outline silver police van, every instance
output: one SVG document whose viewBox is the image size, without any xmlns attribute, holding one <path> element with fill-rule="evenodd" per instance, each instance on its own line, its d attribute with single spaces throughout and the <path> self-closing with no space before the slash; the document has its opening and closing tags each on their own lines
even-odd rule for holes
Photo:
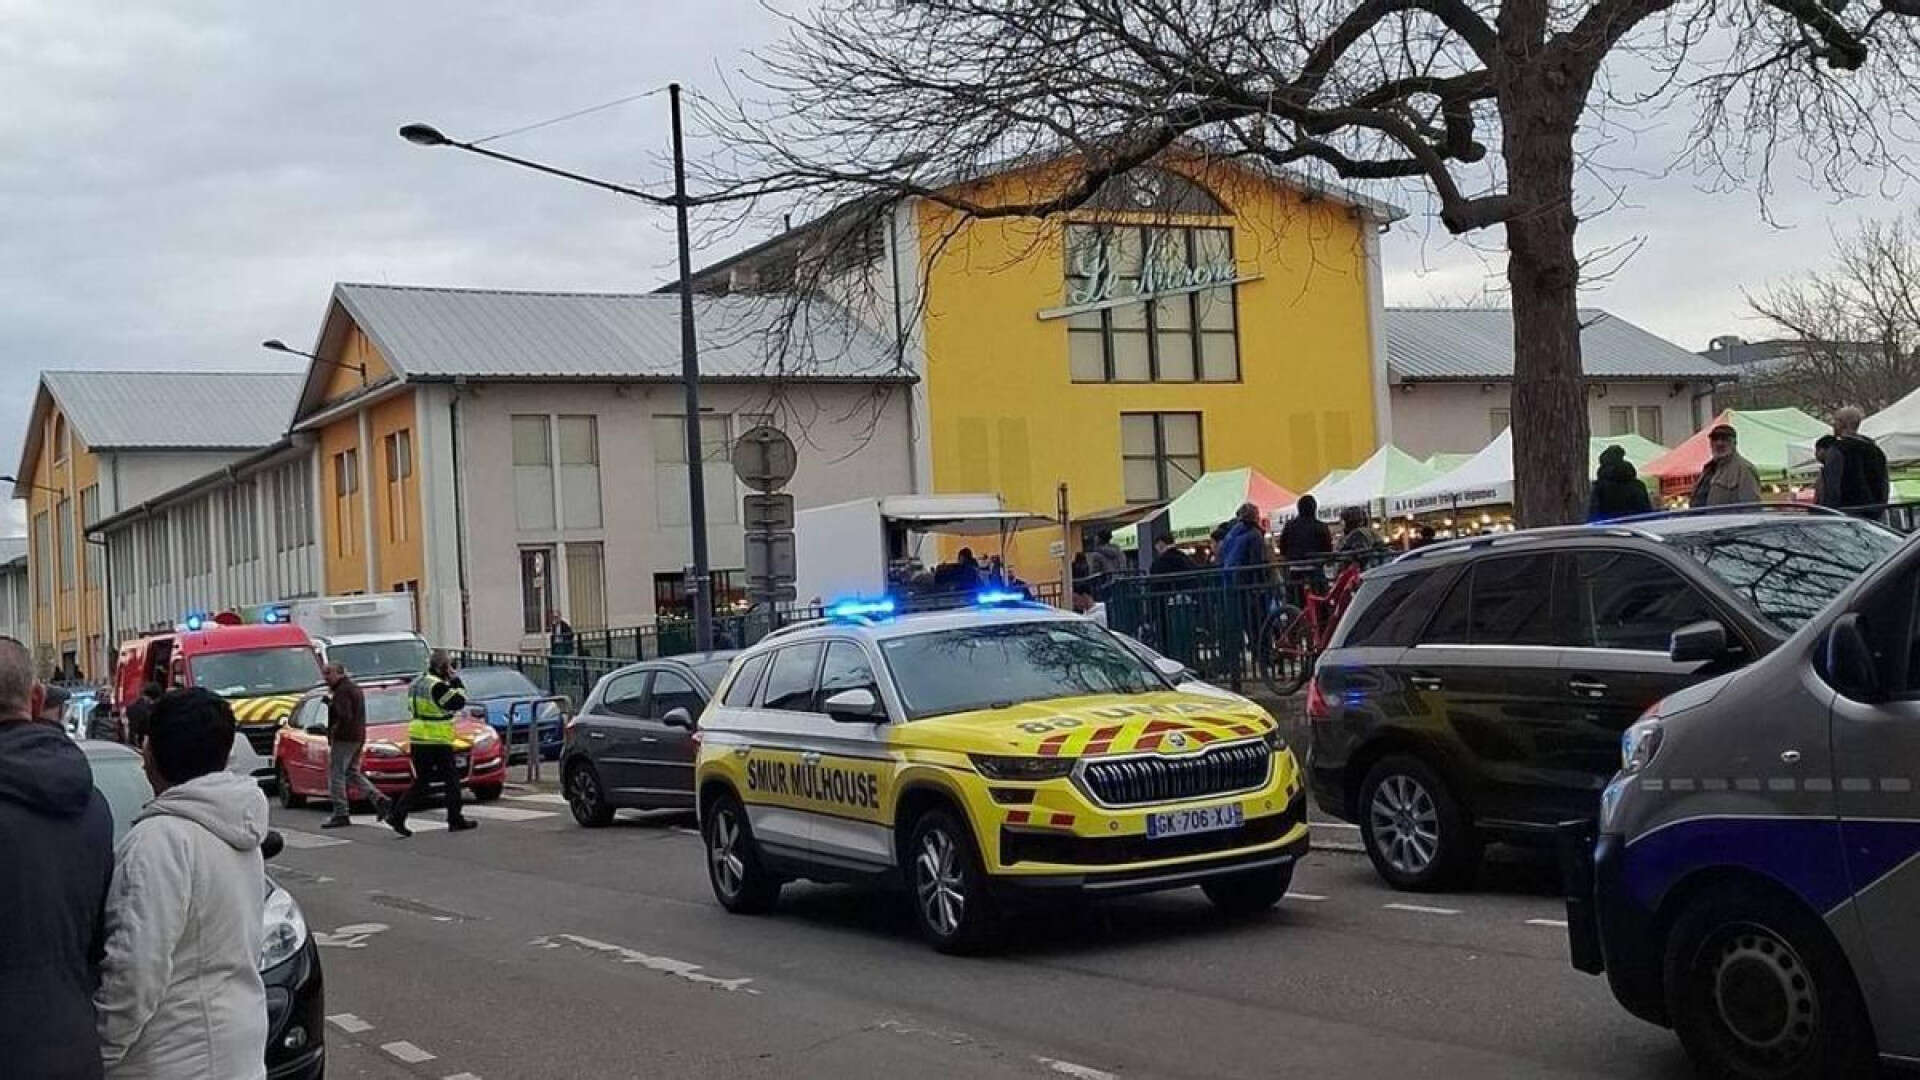
<svg viewBox="0 0 1920 1080">
<path fill-rule="evenodd" d="M 1710 1075 L 1760 1078 L 1872 1075 L 1878 1061 L 1920 1063 L 1920 541 L 1901 546 L 1804 623 L 1784 644 L 1749 666 L 1682 690 L 1657 703 L 1622 737 L 1623 767 L 1603 792 L 1598 823 L 1562 826 L 1573 964 L 1582 971 L 1606 974 L 1617 999 L 1638 1017 L 1673 1028 L 1694 1060 Z M 1755 550 L 1744 554 L 1759 566 L 1807 553 Z M 1711 625 L 1685 631 L 1712 636 Z"/>
</svg>

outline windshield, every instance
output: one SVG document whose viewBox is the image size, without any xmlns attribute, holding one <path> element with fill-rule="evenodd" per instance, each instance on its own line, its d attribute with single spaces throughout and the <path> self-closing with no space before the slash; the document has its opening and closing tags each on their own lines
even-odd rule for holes
<svg viewBox="0 0 1920 1080">
<path fill-rule="evenodd" d="M 1097 627 L 1061 620 L 939 632 L 884 640 L 881 649 L 910 719 L 1037 701 L 1097 694 L 1134 694 L 1167 689 L 1166 683 L 1138 658 L 1122 648 Z"/>
<path fill-rule="evenodd" d="M 458 674 L 469 699 L 481 699 L 507 697 L 539 697 L 544 695 L 525 675 L 515 669 L 499 667 L 478 667 L 459 670 Z"/>
<path fill-rule="evenodd" d="M 123 836 L 140 810 L 152 799 L 153 793 L 139 756 L 117 754 L 110 757 L 90 755 L 89 762 L 94 784 L 106 801 L 112 817 L 115 843 Z"/>
<path fill-rule="evenodd" d="M 321 683 L 318 663 L 311 649 L 303 646 L 203 654 L 190 659 L 193 685 L 205 688 L 222 697 L 242 697 L 303 692 Z"/>
<path fill-rule="evenodd" d="M 404 686 L 366 691 L 364 695 L 366 710 L 366 724 L 373 725 L 407 723 L 411 718 L 409 703 L 409 689 Z"/>
<path fill-rule="evenodd" d="M 1695 557 L 1780 630 L 1791 632 L 1812 617 L 1868 568 L 1901 544 L 1898 535 L 1857 520 L 1836 520 L 1817 524 L 1770 524 L 1672 536 L 1671 543 Z"/>
<path fill-rule="evenodd" d="M 430 651 L 425 642 L 416 638 L 333 644 L 326 649 L 327 660 L 341 664 L 349 674 L 358 678 L 398 675 L 417 675 L 426 669 Z"/>
</svg>

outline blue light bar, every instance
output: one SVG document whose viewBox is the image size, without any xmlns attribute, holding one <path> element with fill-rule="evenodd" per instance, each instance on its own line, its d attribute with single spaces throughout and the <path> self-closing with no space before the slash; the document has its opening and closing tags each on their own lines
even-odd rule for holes
<svg viewBox="0 0 1920 1080">
<path fill-rule="evenodd" d="M 198 612 L 188 614 L 185 620 L 185 624 L 187 631 L 196 632 L 202 629 L 204 624 L 204 617 Z"/>
<path fill-rule="evenodd" d="M 995 606 L 1022 603 L 1026 602 L 1028 598 L 1025 593 L 1017 590 L 988 589 L 976 594 L 974 600 L 977 606 Z"/>
<path fill-rule="evenodd" d="M 894 600 L 888 596 L 871 600 L 864 600 L 856 598 L 836 602 L 825 609 L 826 617 L 830 619 L 866 619 L 887 617 L 895 613 L 896 607 Z"/>
</svg>

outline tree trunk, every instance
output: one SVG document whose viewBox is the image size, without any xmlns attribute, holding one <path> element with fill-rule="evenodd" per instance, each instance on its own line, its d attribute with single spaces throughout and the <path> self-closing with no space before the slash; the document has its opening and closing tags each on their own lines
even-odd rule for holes
<svg viewBox="0 0 1920 1080">
<path fill-rule="evenodd" d="M 1522 528 L 1584 521 L 1588 490 L 1588 412 L 1580 349 L 1578 299 L 1579 265 L 1574 244 L 1577 222 L 1571 203 L 1574 163 L 1573 134 L 1583 96 L 1563 71 L 1537 63 L 1503 81 L 1499 98 L 1509 191 L 1520 209 L 1505 225 L 1509 252 L 1508 279 L 1512 298 L 1515 366 L 1511 405 L 1516 519 Z"/>
</svg>

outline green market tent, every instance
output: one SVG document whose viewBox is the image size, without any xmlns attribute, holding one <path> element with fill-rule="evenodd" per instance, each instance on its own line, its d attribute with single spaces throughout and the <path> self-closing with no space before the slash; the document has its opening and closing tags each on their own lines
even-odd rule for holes
<svg viewBox="0 0 1920 1080">
<path fill-rule="evenodd" d="M 1354 506 L 1372 508 L 1407 490 L 1433 479 L 1436 474 L 1426 463 L 1389 444 L 1383 446 L 1364 462 L 1350 470 L 1331 472 L 1309 491 L 1318 502 L 1318 516 L 1328 520 L 1336 520 L 1341 509 Z M 1290 500 L 1277 509 L 1276 517 L 1292 518 L 1297 500 Z"/>
<path fill-rule="evenodd" d="M 1454 470 L 1475 456 L 1473 453 L 1439 452 L 1431 455 L 1424 460 L 1424 464 L 1435 471 L 1436 475 L 1443 475 Z"/>
<path fill-rule="evenodd" d="M 1784 476 L 1793 461 L 1793 444 L 1809 444 L 1830 431 L 1830 425 L 1794 407 L 1763 410 L 1726 410 L 1685 441 L 1640 470 L 1649 478 L 1658 478 L 1661 496 L 1686 495 L 1692 488 L 1710 454 L 1707 435 L 1712 428 L 1723 423 L 1734 427 L 1738 435 L 1738 451 L 1763 478 Z"/>
<path fill-rule="evenodd" d="M 1175 541 L 1180 543 L 1208 539 L 1216 526 L 1232 518 L 1242 504 L 1249 502 L 1264 509 L 1295 503 L 1297 495 L 1250 467 L 1205 473 L 1188 489 L 1165 507 L 1168 529 Z M 1137 525 L 1114 531 L 1114 543 L 1123 549 L 1133 550 L 1138 542 Z"/>
<path fill-rule="evenodd" d="M 1618 445 L 1624 451 L 1626 459 L 1638 469 L 1642 469 L 1668 452 L 1668 447 L 1635 433 L 1622 435 L 1592 437 L 1589 441 L 1589 474 L 1597 471 L 1600 456 L 1609 446 Z"/>
</svg>

